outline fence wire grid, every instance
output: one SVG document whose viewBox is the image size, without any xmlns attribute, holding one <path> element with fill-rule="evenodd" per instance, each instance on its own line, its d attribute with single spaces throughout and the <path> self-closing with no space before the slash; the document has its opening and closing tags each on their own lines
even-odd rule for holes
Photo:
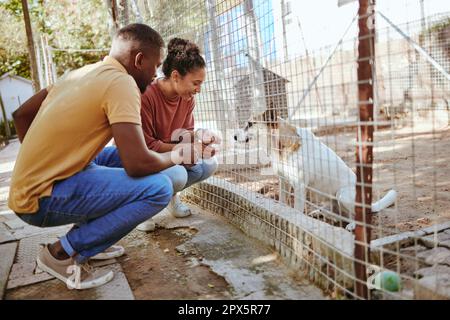
<svg viewBox="0 0 450 320">
<path fill-rule="evenodd" d="M 359 19 L 356 9 L 353 19 L 337 22 L 349 28 L 327 46 L 308 48 L 306 34 L 292 0 L 192 0 L 156 1 L 131 1 L 129 10 L 137 13 L 135 19 L 149 24 L 161 33 L 167 42 L 174 37 L 187 38 L 199 45 L 207 61 L 207 80 L 196 98 L 195 121 L 197 128 L 208 128 L 221 132 L 223 137 L 218 172 L 206 182 L 185 192 L 185 199 L 227 217 L 240 228 L 272 246 L 284 260 L 321 287 L 334 298 L 415 299 L 434 297 L 444 297 L 450 274 L 450 152 L 449 105 L 450 99 L 450 12 L 443 12 L 398 24 L 390 21 L 395 12 L 377 10 L 377 5 L 388 0 L 378 0 L 373 15 L 375 40 L 368 57 L 359 57 L 357 30 Z M 359 165 L 364 171 L 368 166 L 357 162 L 356 150 L 365 146 L 373 148 L 371 184 L 356 183 L 356 170 Z M 367 251 L 362 260 L 355 257 L 355 229 L 370 230 L 370 239 L 362 243 Z M 356 203 L 356 189 L 368 186 L 373 204 Z M 370 62 L 372 77 L 358 80 L 358 65 L 362 61 Z M 373 101 L 360 101 L 360 84 L 373 85 Z M 361 121 L 360 106 L 365 103 L 373 104 L 373 120 Z M 373 141 L 361 141 L 361 127 L 374 126 Z M 369 211 L 370 220 L 355 221 L 355 209 L 359 206 Z M 405 10 L 413 6 L 426 5 L 427 1 L 406 0 Z M 361 263 L 368 273 L 362 277 L 355 272 L 355 262 Z M 357 290 L 360 284 L 369 287 L 366 295 Z M 150 14 L 139 13 L 141 8 Z"/>
</svg>

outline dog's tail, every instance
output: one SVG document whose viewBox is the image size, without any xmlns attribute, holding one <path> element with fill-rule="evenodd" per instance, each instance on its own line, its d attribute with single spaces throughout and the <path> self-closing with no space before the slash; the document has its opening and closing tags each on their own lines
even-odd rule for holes
<svg viewBox="0 0 450 320">
<path fill-rule="evenodd" d="M 394 190 L 390 190 L 385 196 L 378 201 L 372 204 L 371 211 L 374 213 L 379 212 L 384 209 L 389 207 L 394 204 L 397 198 L 397 192 Z"/>
</svg>

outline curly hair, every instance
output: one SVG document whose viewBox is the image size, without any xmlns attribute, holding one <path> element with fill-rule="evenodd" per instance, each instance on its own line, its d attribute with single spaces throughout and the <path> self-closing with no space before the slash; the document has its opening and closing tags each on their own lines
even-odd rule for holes
<svg viewBox="0 0 450 320">
<path fill-rule="evenodd" d="M 194 43 L 188 40 L 183 39 L 179 38 L 174 38 L 169 41 L 168 46 L 168 53 L 166 58 L 163 63 L 162 70 L 165 76 L 169 78 L 171 74 L 174 70 L 178 71 L 183 78 L 187 73 L 199 68 L 204 68 L 206 65 L 205 61 L 200 54 L 200 50 L 198 46 Z"/>
</svg>

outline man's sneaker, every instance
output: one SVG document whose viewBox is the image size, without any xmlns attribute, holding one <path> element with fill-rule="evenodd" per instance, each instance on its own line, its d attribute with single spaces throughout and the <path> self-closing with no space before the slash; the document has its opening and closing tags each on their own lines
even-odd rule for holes
<svg viewBox="0 0 450 320">
<path fill-rule="evenodd" d="M 192 214 L 190 208 L 181 202 L 180 198 L 178 194 L 176 194 L 169 203 L 167 207 L 167 209 L 172 215 L 173 216 L 177 218 L 182 218 L 190 216 Z"/>
<path fill-rule="evenodd" d="M 152 219 L 148 219 L 148 220 L 140 224 L 136 227 L 138 231 L 148 232 L 153 231 L 156 229 L 156 225 L 155 222 L 152 221 Z"/>
<path fill-rule="evenodd" d="M 77 289 L 79 290 L 97 287 L 107 283 L 112 279 L 114 275 L 113 271 L 107 270 L 100 270 L 92 268 L 88 263 L 83 264 L 79 264 L 72 258 L 64 260 L 59 260 L 53 257 L 49 251 L 48 244 L 40 250 L 37 259 L 37 264 L 40 269 L 54 276 L 65 283 L 69 289 Z"/>
<path fill-rule="evenodd" d="M 104 251 L 90 258 L 90 259 L 95 260 L 106 260 L 119 257 L 123 255 L 125 253 L 125 249 L 122 246 L 114 245 L 108 248 Z"/>
</svg>

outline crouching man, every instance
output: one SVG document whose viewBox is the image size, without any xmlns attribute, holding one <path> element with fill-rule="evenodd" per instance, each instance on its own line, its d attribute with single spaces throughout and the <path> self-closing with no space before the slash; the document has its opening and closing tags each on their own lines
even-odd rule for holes
<svg viewBox="0 0 450 320">
<path fill-rule="evenodd" d="M 86 289 L 102 285 L 113 279 L 113 272 L 96 270 L 89 266 L 88 259 L 109 258 L 108 250 L 114 250 L 114 244 L 140 224 L 153 216 L 166 207 L 173 195 L 173 186 L 170 178 L 158 172 L 183 162 L 183 148 L 177 148 L 166 153 L 153 152 L 147 148 L 141 126 L 141 94 L 151 82 L 162 59 L 163 40 L 155 30 L 144 24 L 133 24 L 120 29 L 114 38 L 110 54 L 102 61 L 73 71 L 55 84 L 39 92 L 22 105 L 14 114 L 15 125 L 22 145 L 17 158 L 12 178 L 9 197 L 9 206 L 24 222 L 39 227 L 50 227 L 69 224 L 76 225 L 56 242 L 46 246 L 40 251 L 37 261 L 39 267 L 67 284 L 69 288 Z M 120 167 L 114 159 L 102 153 L 105 146 L 113 137 L 121 160 Z M 192 156 L 189 160 L 195 163 L 195 152 L 191 152 Z"/>
</svg>

